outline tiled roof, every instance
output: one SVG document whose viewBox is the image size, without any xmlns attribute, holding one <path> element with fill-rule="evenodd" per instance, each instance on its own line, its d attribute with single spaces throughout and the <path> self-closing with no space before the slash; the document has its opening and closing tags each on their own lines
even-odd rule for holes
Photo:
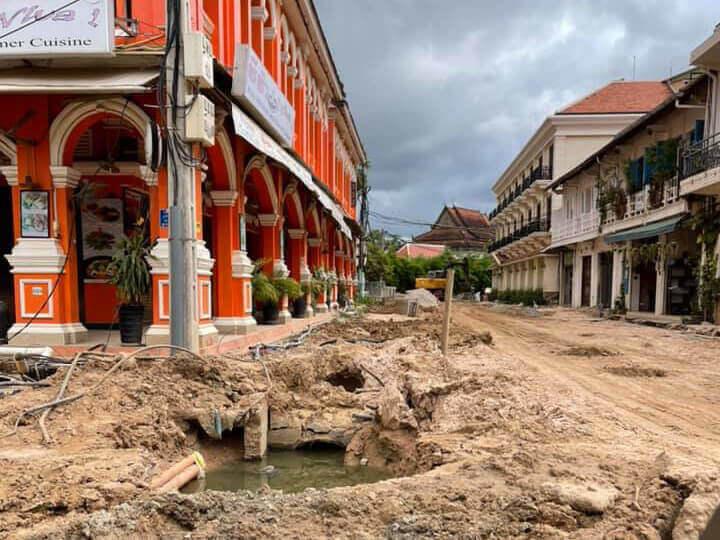
<svg viewBox="0 0 720 540">
<path fill-rule="evenodd" d="M 652 110 L 671 95 L 671 91 L 666 83 L 659 81 L 615 81 L 595 91 L 558 112 L 558 114 L 601 114 L 624 113 L 645 113 Z"/>
<path fill-rule="evenodd" d="M 415 237 L 415 241 L 424 243 L 439 244 L 455 248 L 480 249 L 486 246 L 494 237 L 493 230 L 486 215 L 475 210 L 453 206 L 444 208 L 436 222 L 430 230 Z M 453 225 L 443 226 L 438 224 L 446 211 Z"/>
<path fill-rule="evenodd" d="M 407 243 L 397 250 L 396 255 L 402 258 L 415 258 L 424 257 L 431 258 L 442 254 L 445 249 L 444 245 L 423 244 L 413 243 Z"/>
<path fill-rule="evenodd" d="M 472 228 L 483 228 L 489 226 L 489 221 L 486 215 L 479 211 L 470 209 L 454 206 L 452 207 L 448 207 L 448 211 L 466 226 Z"/>
</svg>

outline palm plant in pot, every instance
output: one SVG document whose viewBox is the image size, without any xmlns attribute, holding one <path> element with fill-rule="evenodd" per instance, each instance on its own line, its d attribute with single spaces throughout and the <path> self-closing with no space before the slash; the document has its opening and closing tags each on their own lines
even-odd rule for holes
<svg viewBox="0 0 720 540">
<path fill-rule="evenodd" d="M 282 301 L 283 297 L 287 296 L 288 301 L 295 303 L 299 298 L 303 297 L 303 292 L 299 283 L 295 280 L 289 277 L 276 277 L 271 280 L 273 285 L 277 290 L 280 301 Z"/>
<path fill-rule="evenodd" d="M 280 295 L 269 277 L 261 270 L 267 262 L 266 260 L 257 260 L 254 264 L 251 283 L 252 287 L 254 303 L 262 308 L 263 318 L 263 322 L 268 323 L 277 320 L 278 316 L 278 306 L 280 299 Z"/>
<path fill-rule="evenodd" d="M 147 258 L 151 257 L 150 248 L 144 235 L 138 234 L 131 236 L 125 236 L 119 241 L 108 266 L 109 282 L 116 287 L 116 293 L 121 304 L 119 310 L 119 325 L 122 344 L 141 344 L 143 335 L 144 308 L 143 298 L 150 289 L 151 281 Z"/>
<path fill-rule="evenodd" d="M 347 303 L 347 289 L 346 285 L 344 281 L 338 281 L 338 305 L 342 308 L 346 307 Z"/>
<path fill-rule="evenodd" d="M 308 299 L 313 307 L 314 307 L 317 298 L 322 291 L 324 284 L 315 278 L 311 278 L 300 285 L 301 286 L 302 294 L 293 301 L 293 314 L 295 318 L 302 318 L 307 314 Z"/>
</svg>

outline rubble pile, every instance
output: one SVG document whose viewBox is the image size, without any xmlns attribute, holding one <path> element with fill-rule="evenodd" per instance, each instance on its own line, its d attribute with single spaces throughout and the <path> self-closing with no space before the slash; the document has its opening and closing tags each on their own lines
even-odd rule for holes
<svg viewBox="0 0 720 540">
<path fill-rule="evenodd" d="M 53 411 L 46 424 L 55 442 L 44 446 L 34 418 L 19 427 L 17 435 L 0 439 L 0 463 L 5 475 L 0 488 L 0 535 L 33 538 L 128 536 L 162 537 L 192 534 L 201 537 L 285 537 L 290 530 L 314 537 L 379 536 L 393 537 L 468 536 L 507 538 L 667 538 L 678 527 L 695 532 L 715 497 L 707 470 L 688 471 L 682 461 L 660 452 L 624 453 L 606 431 L 612 416 L 600 427 L 571 394 L 543 386 L 521 360 L 501 353 L 486 328 L 454 326 L 449 356 L 439 355 L 440 314 L 427 313 L 416 320 L 395 321 L 386 315 L 339 319 L 310 334 L 301 346 L 256 357 L 242 351 L 203 359 L 158 357 L 139 360 L 118 371 L 102 392 Z M 210 466 L 246 457 L 250 430 L 264 430 L 271 448 L 294 449 L 320 443 L 345 448 L 345 464 L 387 469 L 399 477 L 377 483 L 288 494 L 273 490 L 158 494 L 147 487 L 153 476 L 193 450 L 201 450 Z M 29 389 L 0 402 L 0 430 L 9 430 L 21 410 L 53 398 L 63 375 L 59 373 L 48 379 L 52 387 Z M 108 369 L 102 362 L 87 362 L 71 381 L 74 387 L 93 385 Z"/>
</svg>

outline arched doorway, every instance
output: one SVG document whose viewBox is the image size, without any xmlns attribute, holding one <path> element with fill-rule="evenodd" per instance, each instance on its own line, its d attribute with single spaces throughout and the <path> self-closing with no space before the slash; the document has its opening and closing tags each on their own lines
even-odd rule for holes
<svg viewBox="0 0 720 540">
<path fill-rule="evenodd" d="M 249 161 L 245 177 L 244 188 L 244 214 L 247 255 L 253 261 L 264 261 L 263 268 L 268 273 L 272 272 L 275 261 L 282 256 L 278 224 L 281 217 L 279 207 L 277 191 L 271 170 L 262 158 L 258 156 Z"/>
<path fill-rule="evenodd" d="M 80 173 L 83 177 L 75 193 L 74 202 L 78 273 L 78 291 L 81 322 L 88 328 L 105 328 L 117 324 L 119 304 L 114 286 L 108 283 L 107 267 L 119 241 L 125 236 L 142 235 L 151 243 L 150 195 L 148 183 L 154 174 L 145 164 L 145 148 L 143 135 L 121 115 L 101 113 L 84 118 L 72 132 L 63 151 L 63 162 Z M 152 323 L 152 294 L 149 290 L 144 299 L 146 324 Z"/>
</svg>

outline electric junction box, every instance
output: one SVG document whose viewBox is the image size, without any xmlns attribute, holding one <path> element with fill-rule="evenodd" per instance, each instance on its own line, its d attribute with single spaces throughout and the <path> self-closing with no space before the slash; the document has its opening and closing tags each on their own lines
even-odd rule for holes
<svg viewBox="0 0 720 540">
<path fill-rule="evenodd" d="M 187 107 L 185 121 L 185 140 L 189 142 L 199 142 L 206 146 L 210 146 L 214 145 L 215 135 L 215 106 L 213 102 L 203 95 L 199 94 L 198 96 L 187 96 Z"/>
<path fill-rule="evenodd" d="M 210 40 L 204 33 L 198 32 L 189 32 L 184 34 L 183 39 L 185 71 L 185 75 L 186 79 L 193 81 L 201 88 L 212 88 L 214 85 L 214 73 L 212 44 Z"/>
</svg>

